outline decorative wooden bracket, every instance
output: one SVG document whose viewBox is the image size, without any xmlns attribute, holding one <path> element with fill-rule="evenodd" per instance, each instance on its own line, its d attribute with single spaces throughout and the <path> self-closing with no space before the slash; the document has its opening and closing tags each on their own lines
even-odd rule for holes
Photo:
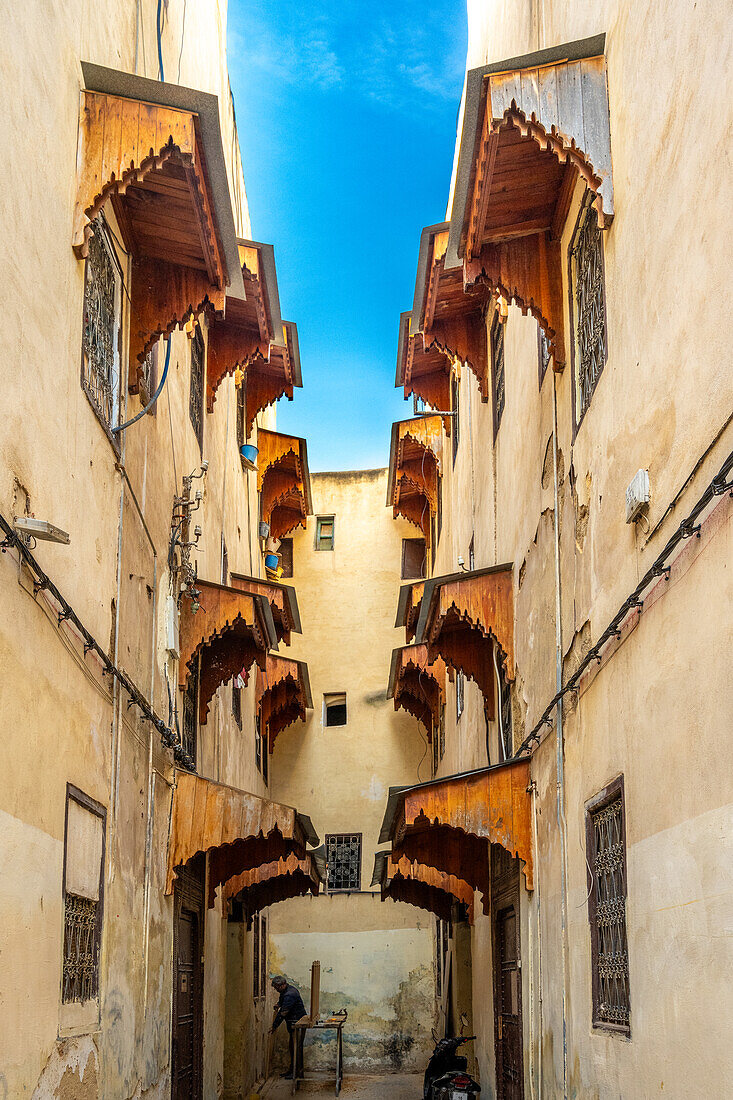
<svg viewBox="0 0 733 1100">
<path fill-rule="evenodd" d="M 429 741 L 432 741 L 433 730 L 440 718 L 440 708 L 445 696 L 446 667 L 441 657 L 430 664 L 427 645 L 412 645 L 403 647 L 395 651 L 395 660 L 394 683 L 391 675 L 390 690 L 393 697 L 395 710 L 402 708 L 406 710 L 422 723 L 426 731 Z"/>
<path fill-rule="evenodd" d="M 486 322 L 483 313 L 475 311 L 440 320 L 434 320 L 427 338 L 431 345 L 440 349 L 452 360 L 456 358 L 466 363 L 478 381 L 482 401 L 487 402 L 489 394 L 489 380 L 487 334 Z"/>
</svg>

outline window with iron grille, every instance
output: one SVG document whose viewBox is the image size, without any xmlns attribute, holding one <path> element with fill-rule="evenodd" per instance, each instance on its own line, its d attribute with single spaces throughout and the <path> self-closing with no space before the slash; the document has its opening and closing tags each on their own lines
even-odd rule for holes
<svg viewBox="0 0 733 1100">
<path fill-rule="evenodd" d="M 101 217 L 93 221 L 85 270 L 82 349 L 82 386 L 96 413 L 107 429 L 117 426 L 119 420 L 120 374 L 119 349 L 119 336 L 121 305 L 121 272 L 113 246 Z"/>
<path fill-rule="evenodd" d="M 203 445 L 203 402 L 204 384 L 205 350 L 204 341 L 200 326 L 196 325 L 190 344 L 191 361 L 190 368 L 190 392 L 189 409 L 190 419 L 201 450 Z"/>
<path fill-rule="evenodd" d="M 241 377 L 241 382 L 236 388 L 237 411 L 236 414 L 236 428 L 237 446 L 239 450 L 246 442 L 246 375 L 243 371 Z"/>
<path fill-rule="evenodd" d="M 255 718 L 255 744 L 256 766 L 258 771 L 262 774 L 263 766 L 263 743 L 260 731 L 260 721 L 259 716 Z"/>
<path fill-rule="evenodd" d="M 260 995 L 265 998 L 267 991 L 268 965 L 268 941 L 267 918 L 265 914 L 260 914 Z"/>
<path fill-rule="evenodd" d="M 453 414 L 450 419 L 452 438 L 452 459 L 454 466 L 457 457 L 459 442 L 459 411 L 460 393 L 459 380 L 455 372 L 451 375 L 451 410 Z"/>
<path fill-rule="evenodd" d="M 605 363 L 607 347 L 602 233 L 599 228 L 595 210 L 587 201 L 580 213 L 571 248 L 570 257 L 571 312 L 574 337 L 573 344 L 575 420 L 577 426 L 585 414 Z"/>
<path fill-rule="evenodd" d="M 193 762 L 191 769 L 195 771 L 197 744 L 198 702 L 198 660 L 190 672 L 183 692 L 182 707 L 181 738 L 182 749 L 190 758 Z"/>
<path fill-rule="evenodd" d="M 235 677 L 232 684 L 232 714 L 235 722 L 240 731 L 242 730 L 242 707 L 241 698 L 242 692 L 238 676 Z"/>
<path fill-rule="evenodd" d="M 456 720 L 459 720 L 464 710 L 465 702 L 465 678 L 463 673 L 459 671 L 456 674 L 455 686 L 456 688 L 455 694 L 456 704 Z"/>
<path fill-rule="evenodd" d="M 538 351 L 538 362 L 539 384 L 541 388 L 551 357 L 549 343 L 544 330 L 538 325 L 537 329 Z"/>
<path fill-rule="evenodd" d="M 504 337 L 505 327 L 500 320 L 500 315 L 496 311 L 491 328 L 491 349 L 494 407 L 494 436 L 498 433 L 505 405 L 505 342 Z"/>
<path fill-rule="evenodd" d="M 361 882 L 361 854 L 362 834 L 334 834 L 326 836 L 326 855 L 328 874 L 328 887 L 330 892 L 341 891 L 359 891 Z"/>
<path fill-rule="evenodd" d="M 62 1003 L 87 1002 L 96 999 L 99 994 L 99 957 L 102 926 L 106 811 L 102 806 L 67 783 L 64 864 L 64 936 L 62 978 Z"/>
<path fill-rule="evenodd" d="M 445 715 L 444 706 L 441 704 L 438 722 L 433 725 L 433 774 L 436 774 L 445 751 Z"/>
<path fill-rule="evenodd" d="M 262 995 L 261 988 L 261 964 L 260 960 L 261 950 L 261 927 L 259 914 L 255 914 L 252 921 L 253 933 L 253 995 L 254 999 L 258 999 Z"/>
<path fill-rule="evenodd" d="M 593 1026 L 628 1034 L 630 1029 L 629 967 L 625 908 L 627 891 L 623 778 L 618 778 L 586 806 L 586 832 L 589 873 L 589 914 L 592 953 Z"/>
<path fill-rule="evenodd" d="M 500 744 L 500 760 L 508 760 L 513 754 L 513 734 L 511 688 L 501 667 L 499 673 L 499 682 L 501 697 L 499 712 L 501 717 Z"/>
</svg>

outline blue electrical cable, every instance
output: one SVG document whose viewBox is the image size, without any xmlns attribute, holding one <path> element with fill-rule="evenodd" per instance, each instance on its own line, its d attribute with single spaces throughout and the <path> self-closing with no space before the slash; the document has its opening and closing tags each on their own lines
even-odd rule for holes
<svg viewBox="0 0 733 1100">
<path fill-rule="evenodd" d="M 163 373 L 157 389 L 154 395 L 148 404 L 133 418 L 122 425 L 111 429 L 112 435 L 117 434 L 125 430 L 139 420 L 150 410 L 157 400 L 164 386 L 169 368 L 171 344 L 170 337 L 166 342 L 166 355 Z"/>
<path fill-rule="evenodd" d="M 157 45 L 158 49 L 159 77 L 161 82 L 164 82 L 164 71 L 162 53 L 162 0 L 158 0 L 157 7 Z"/>
</svg>

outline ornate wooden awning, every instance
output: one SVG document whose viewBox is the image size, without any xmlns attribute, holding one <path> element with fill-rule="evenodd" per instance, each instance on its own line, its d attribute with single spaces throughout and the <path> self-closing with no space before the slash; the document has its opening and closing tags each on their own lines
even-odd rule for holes
<svg viewBox="0 0 733 1100">
<path fill-rule="evenodd" d="M 415 632 L 416 641 L 427 645 L 430 657 L 440 656 L 450 666 L 478 684 L 484 696 L 487 717 L 493 717 L 495 692 L 494 646 L 497 645 L 497 662 L 502 665 L 507 679 L 514 680 L 514 640 L 513 569 L 511 564 L 468 571 L 426 580 Z"/>
<path fill-rule="evenodd" d="M 298 719 L 305 720 L 307 710 L 313 707 L 307 663 L 268 653 L 264 668 L 258 668 L 256 686 L 256 706 L 260 721 L 260 733 L 266 737 L 270 753 L 272 753 L 277 735 Z"/>
<path fill-rule="evenodd" d="M 306 442 L 302 439 L 259 428 L 257 437 L 258 445 L 258 490 L 260 494 L 261 519 L 270 524 L 270 536 L 277 539 L 283 538 L 300 525 L 305 527 L 307 515 L 312 514 L 312 506 Z"/>
<path fill-rule="evenodd" d="M 257 414 L 283 396 L 292 401 L 294 387 L 302 387 L 302 382 L 297 327 L 293 322 L 283 321 L 282 326 L 282 342 L 269 344 L 269 356 L 255 356 L 247 367 L 246 376 L 246 433 L 249 438 Z"/>
<path fill-rule="evenodd" d="M 279 296 L 272 245 L 239 239 L 238 246 L 246 300 L 227 296 L 225 318 L 212 327 L 208 338 L 206 394 L 208 412 L 212 411 L 217 389 L 225 377 L 238 369 L 256 373 L 258 361 L 287 356 L 287 337 L 280 315 Z M 253 406 L 249 413 L 248 435 L 253 420 L 259 410 Z M 247 388 L 245 398 L 251 398 Z M 256 393 L 251 400 L 256 403 Z"/>
<path fill-rule="evenodd" d="M 199 592 L 199 609 L 193 613 L 191 600 L 185 594 L 181 602 L 179 681 L 182 688 L 195 666 L 196 658 L 200 657 L 199 686 L 199 722 L 205 724 L 211 699 L 219 686 L 239 674 L 246 680 L 249 669 L 254 661 L 264 667 L 268 649 L 277 647 L 277 636 L 269 601 L 264 595 L 252 594 L 198 579 L 196 585 Z"/>
<path fill-rule="evenodd" d="M 263 597 L 269 602 L 278 642 L 283 641 L 286 645 L 290 644 L 291 632 L 301 633 L 302 629 L 295 587 L 275 581 L 232 573 L 229 578 L 231 587 L 236 590 Z"/>
<path fill-rule="evenodd" d="M 489 911 L 490 899 L 489 876 L 490 844 L 497 844 L 522 860 L 527 890 L 533 889 L 533 866 L 530 782 L 530 760 L 520 759 L 477 771 L 435 780 L 410 788 L 391 788 L 379 843 L 392 842 L 395 860 L 403 857 L 453 875 L 482 892 L 485 913 Z"/>
<path fill-rule="evenodd" d="M 405 627 L 406 641 L 408 644 L 414 638 L 425 588 L 425 580 L 420 580 L 401 586 L 399 591 L 398 608 L 395 624 L 395 628 Z"/>
<path fill-rule="evenodd" d="M 404 902 L 432 913 L 444 921 L 452 920 L 455 903 L 465 907 L 468 923 L 473 925 L 474 913 L 474 891 L 470 884 L 454 876 L 438 870 L 434 867 L 412 861 L 403 856 L 397 859 L 388 852 L 377 852 L 375 856 L 375 865 L 371 886 L 381 886 L 381 898 Z"/>
<path fill-rule="evenodd" d="M 167 94 L 171 100 L 182 100 L 183 90 L 93 66 L 84 66 L 85 77 L 105 86 L 116 81 L 126 88 L 125 96 L 87 88 L 81 94 L 77 157 L 77 189 L 72 244 L 80 258 L 87 255 L 92 222 L 109 200 L 113 208 L 125 249 L 132 255 L 130 346 L 130 364 L 141 363 L 160 336 L 168 334 L 202 312 L 223 317 L 226 287 L 233 280 L 237 294 L 241 292 L 241 276 L 230 267 L 222 240 L 224 228 L 211 183 L 212 167 L 206 160 L 203 117 L 196 111 L 145 101 L 146 89 L 159 99 Z M 141 370 L 130 372 L 130 387 L 137 393 Z M 220 144 L 217 117 L 213 147 Z M 190 92 L 203 102 L 216 98 Z"/>
<path fill-rule="evenodd" d="M 420 529 L 428 545 L 431 539 L 431 517 L 437 513 L 438 481 L 442 451 L 442 438 L 443 424 L 440 416 L 432 415 L 394 423 L 392 429 L 387 504 L 392 506 L 395 519 L 401 515 Z"/>
<path fill-rule="evenodd" d="M 432 734 L 440 719 L 440 708 L 445 699 L 446 668 L 442 659 L 438 656 L 431 662 L 426 645 L 412 645 L 393 649 L 388 690 L 388 696 L 394 699 L 394 709 L 403 708 L 415 717 L 425 728 L 429 741 L 432 741 Z"/>
<path fill-rule="evenodd" d="M 245 917 L 249 921 L 260 910 L 287 899 L 308 894 L 317 896 L 324 877 L 315 853 L 309 853 L 300 858 L 295 854 L 251 869 L 231 878 L 223 885 L 222 896 L 225 901 L 237 901 L 241 903 Z"/>
<path fill-rule="evenodd" d="M 600 228 L 607 228 L 613 216 L 609 112 L 604 47 L 604 35 L 469 71 L 467 79 L 466 106 L 446 264 L 455 269 L 463 259 L 463 289 L 483 288 L 517 304 L 535 317 L 547 338 L 555 369 L 562 369 L 565 359 L 560 242 L 578 178 L 591 190 Z"/>
<path fill-rule="evenodd" d="M 445 412 L 450 409 L 450 385 L 453 357 L 435 341 L 421 332 L 414 332 L 411 328 L 411 312 L 404 312 L 400 317 L 397 367 L 395 385 L 403 388 L 406 397 L 414 394 L 423 399 L 429 407 Z M 444 417 L 445 432 L 451 433 L 450 417 Z"/>
<path fill-rule="evenodd" d="M 184 771 L 176 771 L 169 836 L 166 895 L 172 892 L 176 871 L 200 853 L 209 854 L 209 907 L 213 907 L 216 889 L 233 877 L 260 866 L 294 855 L 300 860 L 306 857 L 306 843 L 317 844 L 318 840 L 309 819 L 292 808 L 235 788 L 214 782 Z"/>
</svg>

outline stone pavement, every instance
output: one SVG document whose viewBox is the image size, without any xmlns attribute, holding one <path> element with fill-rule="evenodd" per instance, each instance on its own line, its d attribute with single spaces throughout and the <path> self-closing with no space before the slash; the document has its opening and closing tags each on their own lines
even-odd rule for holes
<svg viewBox="0 0 733 1100">
<path fill-rule="evenodd" d="M 345 1077 L 340 1096 L 347 1100 L 422 1100 L 422 1075 L 391 1074 L 382 1076 L 351 1075 Z M 334 1097 L 334 1084 L 325 1080 L 300 1084 L 296 1097 L 316 1096 L 321 1098 Z M 261 1094 L 264 1100 L 285 1100 L 291 1096 L 292 1082 L 278 1079 L 274 1082 L 268 1082 Z"/>
</svg>

